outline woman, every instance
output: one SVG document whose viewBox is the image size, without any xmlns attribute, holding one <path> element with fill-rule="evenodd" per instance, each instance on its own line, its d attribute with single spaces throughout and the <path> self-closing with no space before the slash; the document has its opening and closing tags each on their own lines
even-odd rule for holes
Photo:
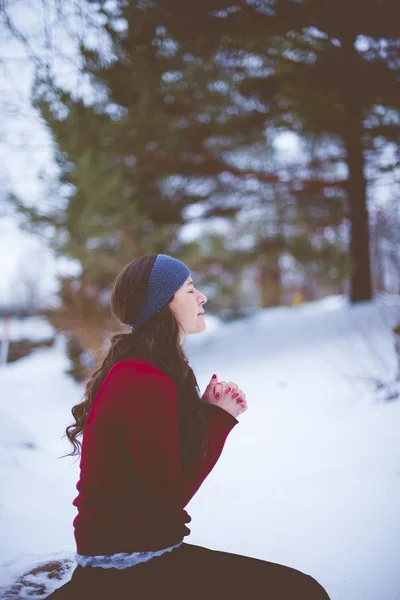
<svg viewBox="0 0 400 600">
<path fill-rule="evenodd" d="M 208 298 L 195 288 L 189 268 L 182 262 L 170 256 L 160 254 L 143 257 L 128 264 L 116 278 L 111 296 L 111 308 L 116 320 L 130 326 L 130 332 L 113 335 L 107 355 L 86 386 L 84 401 L 73 407 L 72 412 L 76 422 L 65 430 L 74 447 L 72 455 L 81 454 L 78 494 L 73 503 L 79 511 L 73 523 L 77 550 L 77 566 L 70 581 L 51 594 L 48 598 L 135 598 L 142 599 L 175 598 L 250 598 L 323 600 L 329 598 L 324 589 L 311 577 L 288 567 L 248 557 L 212 550 L 183 542 L 190 531 L 186 524 L 192 520 L 184 509 L 218 460 L 229 433 L 238 422 L 237 417 L 247 409 L 246 395 L 235 382 L 218 381 L 214 374 L 201 399 L 195 376 L 182 347 L 184 336 L 205 331 L 204 308 Z M 84 431 L 82 445 L 76 438 Z"/>
</svg>

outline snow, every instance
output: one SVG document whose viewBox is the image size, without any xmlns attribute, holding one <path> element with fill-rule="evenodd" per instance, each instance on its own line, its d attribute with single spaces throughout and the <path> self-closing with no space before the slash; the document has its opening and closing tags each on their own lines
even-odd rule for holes
<svg viewBox="0 0 400 600">
<path fill-rule="evenodd" d="M 53 338 L 55 332 L 53 327 L 44 317 L 38 316 L 31 316 L 22 318 L 14 317 L 10 319 L 0 318 L 0 337 L 4 335 L 13 341 L 18 341 L 24 339 L 29 339 L 33 341 L 40 341 L 44 339 Z"/>
<path fill-rule="evenodd" d="M 249 408 L 231 433 L 219 462 L 187 508 L 192 518 L 189 542 L 287 565 L 313 575 L 326 589 L 333 600 L 398 600 L 400 596 L 400 513 L 400 456 L 399 435 L 400 401 L 384 401 L 385 388 L 377 390 L 374 382 L 388 383 L 395 376 L 396 362 L 391 326 L 400 321 L 400 298 L 383 295 L 372 302 L 351 306 L 343 296 L 297 306 L 267 309 L 236 323 L 224 324 L 207 316 L 208 332 L 188 339 L 185 347 L 202 391 L 215 371 L 220 380 L 235 381 L 246 393 Z M 79 464 L 75 458 L 58 458 L 71 449 L 66 439 L 61 439 L 71 419 L 70 408 L 82 399 L 83 388 L 65 374 L 68 364 L 63 336 L 59 335 L 55 347 L 37 350 L 27 357 L 0 369 L 1 404 L 0 465 L 3 491 L 0 509 L 0 588 L 5 588 L 30 567 L 51 559 L 66 558 L 71 567 L 75 550 L 72 527 Z M 60 580 L 46 581 L 48 591 L 60 586 Z M 63 581 L 70 579 L 72 568 L 65 569 Z"/>
</svg>

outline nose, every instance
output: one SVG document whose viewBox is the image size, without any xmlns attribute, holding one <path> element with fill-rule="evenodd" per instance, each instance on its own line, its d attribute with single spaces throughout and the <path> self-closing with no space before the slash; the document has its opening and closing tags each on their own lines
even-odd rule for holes
<svg viewBox="0 0 400 600">
<path fill-rule="evenodd" d="M 204 294 L 200 293 L 199 300 L 199 305 L 202 305 L 206 303 L 207 302 L 207 298 Z"/>
</svg>

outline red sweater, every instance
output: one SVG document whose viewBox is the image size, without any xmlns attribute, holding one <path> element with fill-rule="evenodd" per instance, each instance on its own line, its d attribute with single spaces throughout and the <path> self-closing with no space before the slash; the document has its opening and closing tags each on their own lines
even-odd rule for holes
<svg viewBox="0 0 400 600">
<path fill-rule="evenodd" d="M 191 531 L 184 525 L 191 520 L 184 508 L 197 491 L 218 460 L 228 434 L 238 422 L 231 414 L 217 406 L 206 404 L 209 447 L 209 457 L 188 475 L 183 477 L 177 414 L 177 395 L 174 383 L 168 376 L 144 359 L 131 358 L 119 362 L 113 366 L 100 387 L 91 407 L 83 434 L 79 481 L 76 487 L 79 493 L 72 503 L 79 509 L 73 522 L 78 555 L 99 555 L 160 549 L 177 544 Z"/>
</svg>

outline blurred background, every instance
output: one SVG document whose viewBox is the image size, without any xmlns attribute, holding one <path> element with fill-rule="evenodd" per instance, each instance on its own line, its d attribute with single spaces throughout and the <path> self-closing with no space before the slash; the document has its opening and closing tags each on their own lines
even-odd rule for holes
<svg viewBox="0 0 400 600">
<path fill-rule="evenodd" d="M 79 372 L 79 351 L 95 356 L 110 326 L 108 308 L 109 289 L 118 271 L 133 258 L 149 253 L 168 252 L 191 264 L 198 285 L 209 296 L 208 312 L 226 320 L 245 316 L 260 308 L 295 304 L 343 293 L 354 303 L 372 298 L 374 292 L 400 293 L 399 110 L 400 43 L 395 2 L 367 2 L 321 1 L 203 2 L 198 6 L 176 0 L 152 2 L 26 0 L 2 1 L 0 65 L 1 89 L 0 151 L 2 267 L 0 306 L 4 315 L 44 312 L 53 326 L 69 335 L 71 359 Z"/>
<path fill-rule="evenodd" d="M 40 544 L 42 529 L 34 535 L 36 546 L 23 546 L 21 528 L 39 517 L 23 503 L 14 508 L 27 484 L 26 452 L 43 449 L 43 462 L 54 451 L 87 378 L 108 346 L 110 333 L 122 329 L 111 316 L 108 303 L 113 279 L 128 262 L 147 253 L 167 253 L 189 264 L 198 288 L 207 295 L 207 333 L 189 341 L 187 349 L 202 384 L 220 366 L 222 379 L 242 378 L 254 387 L 255 419 L 241 441 L 249 446 L 262 410 L 278 420 L 269 433 L 273 454 L 289 419 L 292 424 L 279 456 L 284 457 L 302 422 L 304 455 L 298 462 L 309 466 L 319 452 L 322 463 L 309 469 L 326 469 L 327 457 L 336 456 L 338 431 L 348 431 L 347 445 L 341 438 L 341 465 L 347 474 L 355 446 L 369 465 L 381 461 L 373 487 L 369 473 L 346 505 L 346 517 L 327 500 L 334 492 L 310 501 L 308 484 L 303 506 L 332 506 L 326 524 L 335 541 L 331 562 L 342 556 L 334 575 L 322 558 L 327 534 L 320 522 L 321 542 L 308 551 L 290 541 L 293 524 L 285 534 L 274 528 L 279 518 L 268 523 L 268 535 L 277 542 L 266 551 L 246 525 L 224 548 L 302 567 L 329 579 L 333 599 L 394 600 L 400 598 L 400 580 L 392 558 L 400 548 L 398 446 L 400 355 L 400 37 L 397 2 L 389 0 L 205 0 L 194 2 L 177 0 L 2 0 L 0 16 L 0 383 L 5 395 L 1 408 L 10 435 L 2 441 L 7 479 L 14 472 L 0 515 L 7 528 L 2 558 L 10 557 L 7 574 L 19 555 L 73 547 L 68 512 L 62 535 L 53 534 L 70 497 L 76 470 L 67 479 L 51 535 Z M 379 497 L 361 514 L 351 549 L 364 559 L 345 576 L 343 537 L 364 499 L 378 489 L 390 463 L 391 505 Z M 48 422 L 53 438 L 43 439 L 43 423 L 26 409 L 28 386 L 47 416 L 60 396 L 58 420 Z M 360 532 L 385 507 L 387 523 L 377 522 L 368 543 Z M 299 464 L 291 463 L 275 469 L 292 481 Z M 247 501 L 253 509 L 255 473 L 250 470 Z M 255 384 L 261 380 L 271 393 L 267 404 Z M 215 480 L 203 494 L 223 493 Z M 44 390 L 48 372 L 60 378 Z M 294 522 L 308 522 L 299 508 Z M 268 510 L 290 505 L 274 500 Z M 377 570 L 377 555 L 388 557 Z M 21 468 L 19 481 L 13 470 L 18 462 Z M 43 510 L 42 496 L 34 510 Z"/>
</svg>

